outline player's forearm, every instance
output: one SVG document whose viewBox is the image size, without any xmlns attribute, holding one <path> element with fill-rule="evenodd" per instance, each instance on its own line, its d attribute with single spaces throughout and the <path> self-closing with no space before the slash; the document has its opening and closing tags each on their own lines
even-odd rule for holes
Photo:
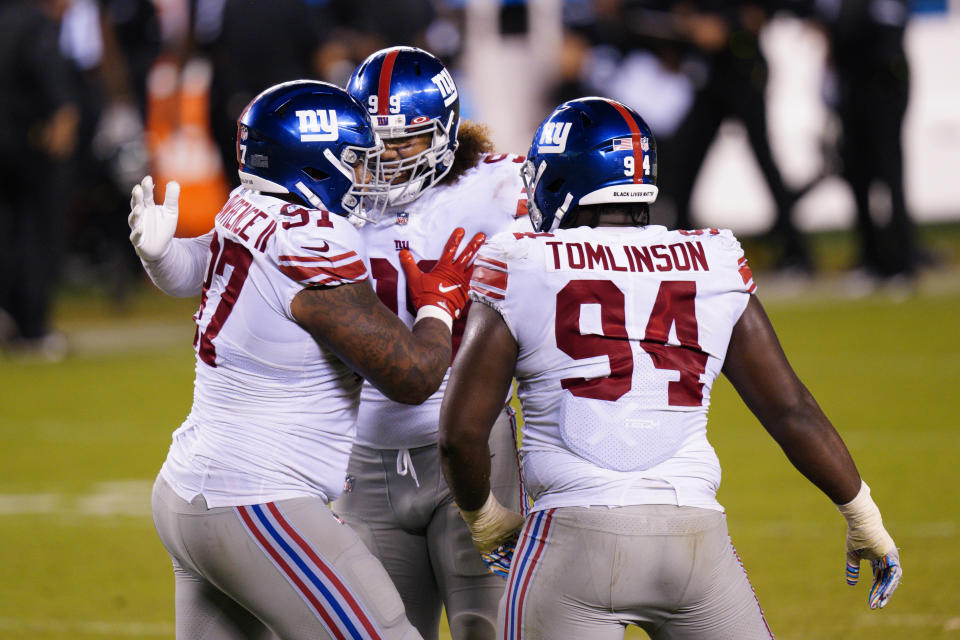
<svg viewBox="0 0 960 640">
<path fill-rule="evenodd" d="M 860 479 L 852 459 L 843 442 L 806 387 L 799 379 L 787 360 L 775 332 L 758 299 L 752 296 L 733 330 L 722 370 L 746 404 L 764 427 L 777 442 L 797 469 L 836 503 L 846 502 L 854 497 L 859 489 Z"/>
<path fill-rule="evenodd" d="M 809 480 L 837 504 L 845 503 L 853 499 L 859 491 L 861 480 L 855 464 L 844 442 L 808 392 L 800 403 L 790 411 L 786 411 L 775 419 L 763 422 L 765 427 L 778 443 L 793 465 Z"/>
<path fill-rule="evenodd" d="M 297 294 L 291 305 L 291 313 L 314 338 L 389 398 L 397 402 L 416 404 L 423 402 L 439 388 L 451 360 L 451 332 L 444 322 L 433 318 L 425 318 L 416 323 L 412 331 L 380 302 L 367 282 L 339 286 L 329 289 L 306 289 Z"/>
<path fill-rule="evenodd" d="M 212 232 L 199 237 L 182 239 L 174 238 L 170 243 L 165 253 L 157 260 L 141 260 L 145 270 L 155 285 L 163 292 L 174 297 L 186 297 L 198 295 L 202 290 L 204 275 L 209 257 L 209 243 Z"/>
<path fill-rule="evenodd" d="M 482 507 L 490 492 L 490 485 L 489 481 L 491 469 L 489 448 L 487 438 L 481 436 L 483 429 L 476 426 L 463 425 L 464 429 L 450 425 L 450 418 L 442 419 L 439 448 L 442 471 L 457 504 L 461 510 L 472 511 Z M 469 436 L 471 432 L 479 434 L 475 437 Z"/>
<path fill-rule="evenodd" d="M 348 339 L 338 347 L 342 358 L 375 387 L 391 400 L 408 404 L 420 404 L 436 392 L 442 382 L 451 359 L 451 332 L 441 320 L 429 318 L 416 323 L 412 331 L 388 311 L 390 322 L 379 326 L 368 326 L 363 333 L 368 337 Z"/>
<path fill-rule="evenodd" d="M 435 318 L 428 318 L 416 322 L 410 334 L 399 332 L 400 343 L 395 362 L 400 365 L 395 374 L 385 377 L 380 382 L 381 390 L 393 400 L 410 404 L 418 404 L 423 402 L 439 389 L 452 357 L 451 332 L 445 323 Z"/>
<path fill-rule="evenodd" d="M 481 508 L 489 496 L 491 466 L 489 446 L 490 432 L 502 408 L 506 390 L 487 378 L 486 371 L 479 368 L 487 364 L 477 359 L 479 343 L 471 334 L 461 346 L 467 349 L 459 352 L 446 388 L 440 412 L 438 444 L 442 471 L 457 504 L 462 511 L 473 511 Z"/>
</svg>

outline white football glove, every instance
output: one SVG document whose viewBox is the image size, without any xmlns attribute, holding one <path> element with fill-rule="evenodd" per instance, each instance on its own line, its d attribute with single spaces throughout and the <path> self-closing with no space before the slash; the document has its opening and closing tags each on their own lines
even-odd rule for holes
<svg viewBox="0 0 960 640">
<path fill-rule="evenodd" d="M 180 186 L 176 181 L 168 182 L 163 205 L 155 205 L 153 197 L 154 186 L 152 177 L 148 175 L 137 185 L 133 186 L 130 205 L 131 211 L 128 217 L 128 224 L 131 230 L 130 240 L 139 256 L 145 261 L 156 261 L 162 258 L 168 249 L 177 227 Z"/>
<path fill-rule="evenodd" d="M 902 574 L 898 550 L 893 540 L 883 526 L 880 511 L 870 496 L 870 489 L 863 481 L 860 490 L 854 500 L 837 507 L 847 520 L 848 528 L 846 544 L 847 553 L 846 566 L 846 580 L 848 585 L 855 586 L 859 578 L 860 562 L 864 558 L 870 561 L 873 570 L 874 580 L 868 596 L 868 602 L 871 609 L 881 608 L 885 606 L 900 582 Z"/>
</svg>

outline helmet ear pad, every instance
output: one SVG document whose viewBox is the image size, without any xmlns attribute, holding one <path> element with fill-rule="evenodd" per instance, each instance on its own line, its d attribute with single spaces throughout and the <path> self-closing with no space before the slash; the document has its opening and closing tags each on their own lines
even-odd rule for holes
<svg viewBox="0 0 960 640">
<path fill-rule="evenodd" d="M 535 231 L 549 232 L 576 222 L 569 213 L 581 205 L 647 203 L 655 201 L 657 194 L 656 178 L 657 166 L 656 142 L 649 127 L 635 111 L 613 100 L 593 97 L 569 101 L 558 106 L 538 127 L 521 173 L 528 193 L 528 209 Z"/>
<path fill-rule="evenodd" d="M 245 108 L 238 121 L 237 148 L 240 180 L 243 186 L 268 193 L 287 193 L 297 195 L 314 208 L 321 208 L 333 213 L 369 217 L 385 206 L 389 186 L 376 182 L 377 163 L 383 150 L 382 143 L 373 131 L 366 109 L 342 89 L 328 83 L 308 80 L 298 80 L 273 86 L 260 94 Z"/>
</svg>

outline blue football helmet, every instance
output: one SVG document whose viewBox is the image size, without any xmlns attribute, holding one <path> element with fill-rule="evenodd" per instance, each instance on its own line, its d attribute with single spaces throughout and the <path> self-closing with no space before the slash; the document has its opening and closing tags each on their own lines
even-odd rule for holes
<svg viewBox="0 0 960 640">
<path fill-rule="evenodd" d="M 456 149 L 460 107 L 458 90 L 449 72 L 435 56 L 419 48 L 400 46 L 381 50 L 369 56 L 352 75 L 346 90 L 367 108 L 375 130 L 383 140 L 394 141 L 425 134 L 431 134 L 431 142 L 425 150 L 408 158 L 381 162 L 381 181 L 393 181 L 389 204 L 398 205 L 411 202 L 444 177 L 452 167 Z"/>
<path fill-rule="evenodd" d="M 237 152 L 240 179 L 243 186 L 267 193 L 292 193 L 301 196 L 313 207 L 342 215 L 354 215 L 374 222 L 386 207 L 389 184 L 378 182 L 380 156 L 384 150 L 382 142 L 372 129 L 365 108 L 343 90 L 329 83 L 309 80 L 298 80 L 274 85 L 256 96 L 243 111 L 238 121 Z"/>
<path fill-rule="evenodd" d="M 565 102 L 558 107 L 539 125 L 521 172 L 528 198 L 528 212 L 535 232 L 551 232 L 563 226 L 564 217 L 574 206 L 609 203 L 651 203 L 657 198 L 657 156 L 655 139 L 649 127 L 635 111 L 614 100 L 597 97 L 587 97 Z"/>
</svg>

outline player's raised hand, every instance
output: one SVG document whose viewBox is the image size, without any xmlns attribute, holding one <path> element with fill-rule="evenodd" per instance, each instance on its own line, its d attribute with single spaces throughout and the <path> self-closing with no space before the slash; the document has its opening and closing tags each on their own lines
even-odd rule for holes
<svg viewBox="0 0 960 640">
<path fill-rule="evenodd" d="M 174 235 L 177 226 L 180 185 L 175 181 L 168 182 L 163 205 L 155 205 L 153 194 L 154 184 L 151 176 L 146 176 L 140 184 L 133 186 L 130 203 L 131 209 L 128 219 L 128 224 L 131 230 L 130 240 L 139 256 L 148 261 L 156 261 L 164 255 Z"/>
<path fill-rule="evenodd" d="M 424 307 L 436 307 L 449 314 L 451 319 L 459 318 L 468 300 L 469 282 L 473 264 L 477 252 L 486 239 L 485 233 L 477 233 L 466 245 L 457 257 L 456 252 L 465 233 L 464 229 L 457 227 L 448 240 L 438 262 L 432 270 L 425 273 L 420 270 L 409 250 L 402 250 L 399 255 L 400 262 L 405 274 L 411 300 L 418 311 Z"/>
<path fill-rule="evenodd" d="M 873 583 L 869 592 L 868 601 L 870 608 L 877 609 L 885 606 L 899 584 L 902 574 L 898 550 L 893 540 L 883 526 L 880 511 L 870 496 L 869 487 L 863 482 L 860 491 L 852 501 L 837 507 L 847 520 L 848 528 L 846 543 L 846 582 L 852 586 L 858 583 L 861 560 L 869 560 L 873 571 Z"/>
</svg>

